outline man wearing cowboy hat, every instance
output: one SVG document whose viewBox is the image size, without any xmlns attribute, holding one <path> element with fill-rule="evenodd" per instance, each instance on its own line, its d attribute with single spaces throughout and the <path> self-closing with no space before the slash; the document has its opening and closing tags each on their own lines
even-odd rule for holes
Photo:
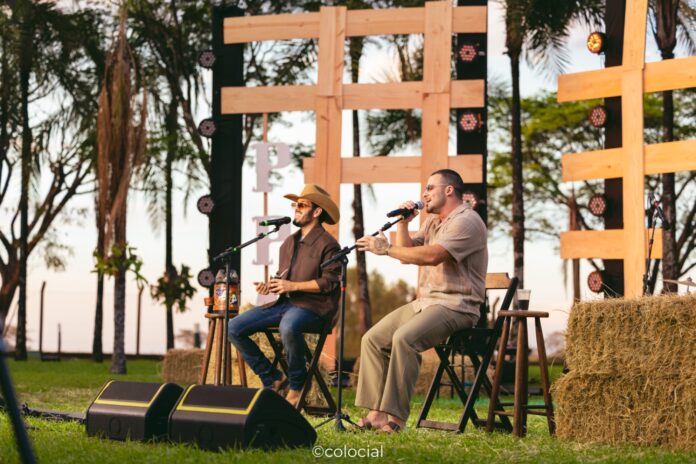
<svg viewBox="0 0 696 464">
<path fill-rule="evenodd" d="M 273 293 L 279 296 L 277 301 L 246 311 L 230 321 L 228 330 L 229 338 L 247 363 L 261 379 L 264 385 L 279 391 L 289 380 L 289 391 L 286 398 L 292 404 L 296 404 L 307 375 L 304 353 L 304 332 L 321 330 L 325 324 L 332 322 L 338 308 L 340 263 L 321 269 L 320 264 L 330 258 L 340 250 L 339 243 L 323 228 L 322 223 L 336 224 L 340 219 L 339 209 L 325 190 L 315 184 L 306 184 L 299 195 L 288 194 L 284 197 L 293 201 L 294 214 L 293 223 L 299 230 L 287 238 L 281 246 L 279 256 L 279 272 L 267 283 L 256 283 L 256 291 L 261 294 Z M 271 326 L 277 326 L 288 357 L 288 380 L 271 363 L 249 336 Z"/>
</svg>

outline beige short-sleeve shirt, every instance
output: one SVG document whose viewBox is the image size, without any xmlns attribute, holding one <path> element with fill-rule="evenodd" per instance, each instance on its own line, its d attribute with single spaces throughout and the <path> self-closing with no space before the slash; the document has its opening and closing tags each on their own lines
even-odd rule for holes
<svg viewBox="0 0 696 464">
<path fill-rule="evenodd" d="M 441 245 L 451 256 L 438 266 L 422 266 L 419 281 L 418 296 L 414 310 L 419 311 L 431 305 L 437 304 L 462 312 L 479 314 L 479 306 L 485 299 L 485 281 L 488 261 L 487 244 L 487 229 L 481 217 L 466 202 L 456 208 L 442 221 L 434 214 L 430 215 L 412 239 L 414 245 Z"/>
</svg>

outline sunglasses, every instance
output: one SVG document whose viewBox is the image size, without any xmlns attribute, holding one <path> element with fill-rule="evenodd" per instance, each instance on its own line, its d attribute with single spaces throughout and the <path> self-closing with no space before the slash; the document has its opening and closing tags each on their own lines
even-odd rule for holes
<svg viewBox="0 0 696 464">
<path fill-rule="evenodd" d="M 310 209 L 314 206 L 310 203 L 302 203 L 292 202 L 290 206 L 294 209 L 304 210 L 305 209 Z"/>
</svg>

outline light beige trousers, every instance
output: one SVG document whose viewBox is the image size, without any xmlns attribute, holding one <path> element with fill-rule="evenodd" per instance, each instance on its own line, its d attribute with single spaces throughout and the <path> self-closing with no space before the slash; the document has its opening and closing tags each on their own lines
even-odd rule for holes
<svg viewBox="0 0 696 464">
<path fill-rule="evenodd" d="M 431 305 L 416 313 L 414 303 L 410 303 L 395 310 L 383 318 L 363 336 L 361 344 L 360 364 L 357 393 L 355 402 L 356 406 L 384 412 L 403 420 L 408 418 L 410 410 L 410 401 L 419 375 L 422 352 L 444 342 L 448 336 L 459 330 L 472 327 L 478 320 L 478 314 L 459 312 L 440 305 Z"/>
</svg>

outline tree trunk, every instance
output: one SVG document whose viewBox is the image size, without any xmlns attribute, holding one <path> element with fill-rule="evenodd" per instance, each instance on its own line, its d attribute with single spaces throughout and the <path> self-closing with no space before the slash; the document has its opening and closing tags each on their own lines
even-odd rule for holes
<svg viewBox="0 0 696 464">
<path fill-rule="evenodd" d="M 678 256 L 676 234 L 676 210 L 675 173 L 666 173 L 662 175 L 662 194 L 661 199 L 665 217 L 669 223 L 670 227 L 666 228 L 663 227 L 662 262 L 662 273 L 663 279 L 678 279 L 680 276 L 678 262 Z M 674 112 L 673 91 L 665 91 L 663 94 L 663 142 L 668 142 L 674 140 Z M 663 292 L 677 293 L 677 284 L 664 283 Z"/>
<path fill-rule="evenodd" d="M 97 362 L 103 362 L 103 341 L 102 337 L 103 325 L 103 304 L 104 282 L 104 277 L 102 273 L 98 272 L 97 275 L 97 295 L 95 313 L 95 318 L 93 340 L 92 359 Z"/>
<path fill-rule="evenodd" d="M 512 145 L 512 226 L 514 261 L 514 276 L 519 279 L 519 288 L 524 288 L 524 262 L 525 220 L 524 211 L 522 157 L 521 119 L 520 76 L 520 54 L 510 53 L 512 76 L 512 129 L 511 133 Z"/>
<path fill-rule="evenodd" d="M 4 332 L 4 329 L 10 309 L 19 281 L 19 269 L 17 260 L 15 256 L 10 255 L 8 262 L 8 269 L 13 270 L 4 277 L 0 285 L 0 327 Z"/>
<path fill-rule="evenodd" d="M 366 262 L 365 252 L 356 251 L 357 264 L 358 298 L 358 316 L 360 333 L 364 334 L 372 325 L 371 309 L 369 293 L 369 280 Z M 352 206 L 354 211 L 353 224 L 353 232 L 355 239 L 359 239 L 365 235 L 364 228 L 364 221 L 361 184 L 354 184 L 354 198 Z M 354 38 L 350 40 L 349 49 L 351 64 L 351 79 L 353 83 L 357 83 L 359 79 L 359 64 L 363 48 L 363 38 Z M 360 132 L 359 115 L 357 110 L 352 110 L 353 137 L 353 157 L 361 157 L 360 144 Z"/>
<path fill-rule="evenodd" d="M 32 61 L 32 43 L 33 33 L 31 11 L 31 7 L 26 0 L 23 4 L 21 20 L 22 24 L 21 32 L 20 79 L 22 130 L 21 174 L 20 213 L 19 280 L 18 318 L 17 323 L 15 354 L 15 360 L 27 360 L 26 335 L 27 268 L 28 252 L 28 209 L 29 181 L 31 165 L 31 157 L 32 133 L 29 121 L 28 107 L 29 103 L 29 84 Z"/>
<path fill-rule="evenodd" d="M 93 339 L 92 359 L 97 362 L 103 362 L 103 305 L 104 283 L 104 276 L 102 272 L 97 272 L 97 290 Z M 103 221 L 98 218 L 97 223 L 98 236 L 97 245 L 97 251 L 98 259 L 104 257 L 104 226 Z M 94 210 L 99 217 L 98 205 Z"/>
<path fill-rule="evenodd" d="M 126 374 L 125 341 L 125 310 L 126 288 L 126 271 L 125 264 L 122 263 L 114 280 L 114 339 L 111 369 L 111 373 L 118 374 Z M 125 203 L 119 217 L 115 222 L 114 237 L 114 244 L 123 249 L 125 260 L 126 234 L 126 226 L 127 208 Z"/>
<path fill-rule="evenodd" d="M 110 372 L 114 374 L 126 374 L 125 343 L 125 309 L 126 287 L 125 269 L 122 265 L 114 279 L 114 340 L 111 369 Z"/>
<path fill-rule="evenodd" d="M 178 142 L 177 131 L 177 100 L 172 97 L 166 117 L 167 133 L 167 150 L 165 166 L 166 189 L 165 224 L 166 231 L 165 248 L 165 271 L 169 283 L 172 282 L 175 276 L 175 270 L 173 265 L 172 246 L 172 193 L 173 187 L 172 168 L 173 160 L 175 156 Z M 174 336 L 172 303 L 169 298 L 165 298 L 166 312 L 166 328 L 167 332 L 166 336 L 167 350 L 174 348 Z"/>
<path fill-rule="evenodd" d="M 570 196 L 568 204 L 569 208 L 569 231 L 579 230 L 579 212 L 574 189 L 573 189 Z M 580 301 L 580 259 L 572 259 L 573 302 Z"/>
</svg>

